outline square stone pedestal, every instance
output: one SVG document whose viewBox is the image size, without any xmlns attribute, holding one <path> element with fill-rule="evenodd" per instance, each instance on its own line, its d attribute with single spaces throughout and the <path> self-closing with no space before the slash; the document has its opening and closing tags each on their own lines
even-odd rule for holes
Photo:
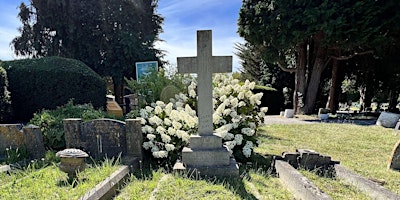
<svg viewBox="0 0 400 200">
<path fill-rule="evenodd" d="M 182 151 L 182 159 L 183 165 L 178 163 L 174 166 L 174 170 L 186 170 L 190 172 L 190 173 L 195 172 L 200 176 L 213 177 L 213 176 L 220 177 L 239 177 L 239 169 L 237 164 L 234 158 L 230 154 L 227 148 L 222 145 L 222 140 L 219 136 L 213 135 L 202 136 L 194 135 L 189 138 L 190 143 L 189 147 L 185 147 Z"/>
</svg>

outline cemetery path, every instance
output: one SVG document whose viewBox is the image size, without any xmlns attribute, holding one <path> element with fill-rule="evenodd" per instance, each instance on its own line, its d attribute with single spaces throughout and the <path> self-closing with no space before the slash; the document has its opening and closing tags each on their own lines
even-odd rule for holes
<svg viewBox="0 0 400 200">
<path fill-rule="evenodd" d="M 348 124 L 352 124 L 368 126 L 376 124 L 376 120 L 372 119 L 358 120 L 345 120 L 347 119 L 342 120 L 336 119 L 322 120 L 322 121 L 315 117 L 303 115 L 296 115 L 295 118 L 287 118 L 277 115 L 269 115 L 264 118 L 264 123 L 265 125 L 278 124 L 303 124 L 324 123 L 333 123 L 344 124 L 342 123 Z"/>
</svg>

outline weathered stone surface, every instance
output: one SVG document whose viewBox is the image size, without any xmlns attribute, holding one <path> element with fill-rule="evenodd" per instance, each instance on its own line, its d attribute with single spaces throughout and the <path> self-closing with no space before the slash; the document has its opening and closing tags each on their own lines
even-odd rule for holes
<svg viewBox="0 0 400 200">
<path fill-rule="evenodd" d="M 298 159 L 299 165 L 308 170 L 311 170 L 322 167 L 327 167 L 331 162 L 331 158 L 330 156 L 322 155 L 317 152 L 313 150 L 305 149 L 297 149 L 296 151 L 300 154 Z"/>
<path fill-rule="evenodd" d="M 400 129 L 400 119 L 396 124 L 395 128 L 393 129 L 398 130 Z"/>
<path fill-rule="evenodd" d="M 222 137 L 208 136 L 192 135 L 190 138 L 190 147 L 192 150 L 197 149 L 215 149 L 222 148 Z"/>
<path fill-rule="evenodd" d="M 11 169 L 10 165 L 0 165 L 0 173 L 5 172 L 11 171 Z"/>
<path fill-rule="evenodd" d="M 123 115 L 123 111 L 122 109 L 116 101 L 107 101 L 107 113 L 111 115 L 113 115 L 118 117 L 122 117 Z"/>
<path fill-rule="evenodd" d="M 387 112 L 382 112 L 377 120 L 376 125 L 382 126 L 388 128 L 394 128 L 399 120 L 400 119 L 400 115 L 398 114 Z"/>
<path fill-rule="evenodd" d="M 91 157 L 96 158 L 115 157 L 120 155 L 130 157 L 122 160 L 129 161 L 128 165 L 136 167 L 143 158 L 142 147 L 143 138 L 141 130 L 140 120 L 134 119 L 128 119 L 124 122 L 110 119 L 98 119 L 86 122 L 84 122 L 80 119 L 73 118 L 71 119 L 64 119 L 64 130 L 67 148 L 77 148 L 86 151 Z"/>
<path fill-rule="evenodd" d="M 294 110 L 292 109 L 285 109 L 284 116 L 286 118 L 293 118 L 294 116 Z"/>
<path fill-rule="evenodd" d="M 91 190 L 85 194 L 79 199 L 82 200 L 91 200 L 106 199 L 110 199 L 117 194 L 117 191 L 122 184 L 124 184 L 124 180 L 128 177 L 129 171 L 129 170 L 128 166 L 121 166 L 120 168 L 104 180 L 97 185 Z"/>
<path fill-rule="evenodd" d="M 390 158 L 389 161 L 388 169 L 400 170 L 400 141 L 398 141 L 395 145 L 394 147 Z"/>
<path fill-rule="evenodd" d="M 6 148 L 10 148 L 14 149 L 24 147 L 32 159 L 36 159 L 44 157 L 45 151 L 42 133 L 39 127 L 33 125 L 23 126 L 20 124 L 0 124 L 0 157 L 4 157 L 3 153 Z"/>
<path fill-rule="evenodd" d="M 337 164 L 333 167 L 335 168 L 336 176 L 337 177 L 343 180 L 347 183 L 352 185 L 356 187 L 363 192 L 364 192 L 369 195 L 372 199 L 385 200 L 391 199 L 392 200 L 400 200 L 400 196 L 388 190 L 380 185 L 357 174 L 347 169 L 340 165 Z"/>
<path fill-rule="evenodd" d="M 199 166 L 204 166 L 225 165 L 229 165 L 230 161 L 230 155 L 227 149 L 222 147 L 213 149 L 198 149 L 194 150 L 186 147 L 184 147 L 182 151 L 182 159 L 184 162 L 188 167 Z"/>
<path fill-rule="evenodd" d="M 297 152 L 293 153 L 285 152 L 282 155 L 283 159 L 295 168 L 298 168 L 298 157 L 301 155 Z"/>
<path fill-rule="evenodd" d="M 298 171 L 285 161 L 277 160 L 275 162 L 275 168 L 279 178 L 283 185 L 287 187 L 289 191 L 291 191 L 296 199 L 311 200 L 326 200 L 331 199 L 330 197 L 318 188 L 309 180 L 305 177 L 301 175 Z"/>
</svg>

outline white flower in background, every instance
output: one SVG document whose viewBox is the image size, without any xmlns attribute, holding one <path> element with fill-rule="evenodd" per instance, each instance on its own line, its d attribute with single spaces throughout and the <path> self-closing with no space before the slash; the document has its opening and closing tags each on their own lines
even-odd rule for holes
<svg viewBox="0 0 400 200">
<path fill-rule="evenodd" d="M 142 127 L 142 131 L 143 133 L 147 133 L 151 134 L 154 133 L 154 128 L 153 128 L 150 126 L 146 125 Z"/>
<path fill-rule="evenodd" d="M 236 141 L 228 141 L 224 143 L 226 147 L 227 145 L 228 149 L 232 150 L 236 145 Z"/>
<path fill-rule="evenodd" d="M 225 109 L 223 112 L 224 117 L 225 116 L 229 116 L 231 112 L 231 109 Z"/>
<path fill-rule="evenodd" d="M 156 106 L 158 106 L 162 108 L 166 107 L 165 106 L 165 103 L 162 101 L 156 101 Z"/>
<path fill-rule="evenodd" d="M 240 91 L 237 97 L 239 100 L 243 100 L 245 97 L 245 93 L 242 91 Z"/>
<path fill-rule="evenodd" d="M 163 109 L 159 106 L 157 105 L 155 108 L 154 113 L 157 115 L 161 114 L 163 111 Z"/>
<path fill-rule="evenodd" d="M 141 125 L 145 125 L 146 124 L 146 120 L 144 118 L 140 117 L 139 119 L 141 120 Z"/>
<path fill-rule="evenodd" d="M 171 139 L 171 137 L 169 135 L 165 134 L 161 134 L 161 138 L 164 143 L 170 143 Z"/>
<path fill-rule="evenodd" d="M 252 122 L 248 124 L 249 128 L 252 129 L 256 129 L 256 124 L 253 122 Z"/>
<path fill-rule="evenodd" d="M 169 127 L 167 131 L 168 134 L 171 135 L 175 135 L 176 134 L 176 130 L 172 127 Z"/>
<path fill-rule="evenodd" d="M 222 103 L 223 102 L 227 99 L 226 95 L 222 95 L 219 99 Z"/>
<path fill-rule="evenodd" d="M 195 90 L 191 89 L 193 90 L 189 90 L 189 97 L 194 98 L 196 97 L 196 93 Z"/>
<path fill-rule="evenodd" d="M 168 152 L 166 151 L 156 151 L 151 154 L 156 158 L 166 158 L 168 156 Z"/>
<path fill-rule="evenodd" d="M 146 109 L 142 109 L 141 108 L 140 113 L 141 118 L 145 119 L 149 117 L 149 115 Z"/>
<path fill-rule="evenodd" d="M 242 151 L 243 155 L 248 158 L 249 157 L 251 156 L 252 150 L 251 148 L 245 146 Z"/>
<path fill-rule="evenodd" d="M 155 141 L 154 140 L 156 137 L 156 135 L 152 134 L 147 134 L 147 138 L 151 141 Z"/>
<path fill-rule="evenodd" d="M 150 113 L 155 109 L 153 107 L 147 106 L 145 108 L 148 113 Z"/>
<path fill-rule="evenodd" d="M 151 147 L 151 152 L 155 152 L 160 150 L 158 146 L 154 145 Z"/>
<path fill-rule="evenodd" d="M 268 109 L 268 107 L 261 107 L 260 110 L 261 112 L 266 113 L 267 113 Z"/>
<path fill-rule="evenodd" d="M 253 136 L 255 132 L 253 129 L 249 128 L 242 128 L 241 131 L 242 134 L 249 136 Z"/>
<path fill-rule="evenodd" d="M 173 151 L 175 148 L 176 147 L 172 144 L 165 144 L 165 148 L 169 153 L 169 151 Z"/>
<path fill-rule="evenodd" d="M 163 124 L 163 120 L 158 117 L 158 116 L 155 115 L 149 118 L 149 122 L 151 125 L 155 125 L 160 126 Z"/>
<path fill-rule="evenodd" d="M 238 104 L 238 107 L 242 107 L 246 106 L 246 103 L 244 101 L 240 101 Z"/>
<path fill-rule="evenodd" d="M 165 118 L 164 120 L 164 124 L 167 126 L 171 126 L 172 125 L 172 121 L 168 118 Z"/>
<path fill-rule="evenodd" d="M 179 130 L 182 128 L 182 124 L 177 121 L 172 121 L 172 125 L 174 129 Z"/>
<path fill-rule="evenodd" d="M 228 132 L 223 139 L 227 140 L 231 140 L 235 137 L 234 134 Z"/>
<path fill-rule="evenodd" d="M 156 132 L 160 134 L 164 134 L 166 131 L 164 127 L 163 126 L 159 126 L 156 128 Z"/>
<path fill-rule="evenodd" d="M 153 147 L 154 145 L 152 141 L 147 141 L 149 142 L 144 142 L 142 146 L 143 146 L 143 148 L 147 150 Z"/>
<path fill-rule="evenodd" d="M 239 134 L 236 134 L 235 136 L 235 140 L 237 145 L 241 145 L 243 140 L 243 135 Z"/>
<path fill-rule="evenodd" d="M 230 105 L 234 108 L 238 106 L 239 101 L 238 98 L 232 98 L 230 101 Z"/>
<path fill-rule="evenodd" d="M 171 102 L 169 103 L 165 106 L 165 110 L 164 110 L 167 116 L 169 116 L 170 115 L 173 108 L 173 103 Z"/>
</svg>

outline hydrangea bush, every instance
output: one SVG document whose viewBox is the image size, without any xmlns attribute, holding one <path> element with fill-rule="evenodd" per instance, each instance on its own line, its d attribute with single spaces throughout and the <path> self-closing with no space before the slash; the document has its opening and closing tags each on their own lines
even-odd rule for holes
<svg viewBox="0 0 400 200">
<path fill-rule="evenodd" d="M 254 82 L 247 81 L 241 83 L 230 75 L 215 75 L 213 78 L 213 106 L 214 110 L 213 119 L 214 127 L 216 134 L 222 137 L 224 143 L 237 160 L 244 161 L 252 156 L 253 152 L 253 148 L 257 145 L 256 132 L 265 115 L 267 108 L 260 108 L 262 93 L 253 94 L 252 89 L 256 86 Z M 189 85 L 186 94 L 181 93 L 168 103 L 158 101 L 140 110 L 140 115 L 142 122 L 142 131 L 145 136 L 145 140 L 143 144 L 144 149 L 151 151 L 153 157 L 163 159 L 167 158 L 172 162 L 178 158 L 183 147 L 188 145 L 190 136 L 197 133 L 198 119 L 196 114 L 197 106 L 196 82 L 192 81 Z"/>
</svg>

